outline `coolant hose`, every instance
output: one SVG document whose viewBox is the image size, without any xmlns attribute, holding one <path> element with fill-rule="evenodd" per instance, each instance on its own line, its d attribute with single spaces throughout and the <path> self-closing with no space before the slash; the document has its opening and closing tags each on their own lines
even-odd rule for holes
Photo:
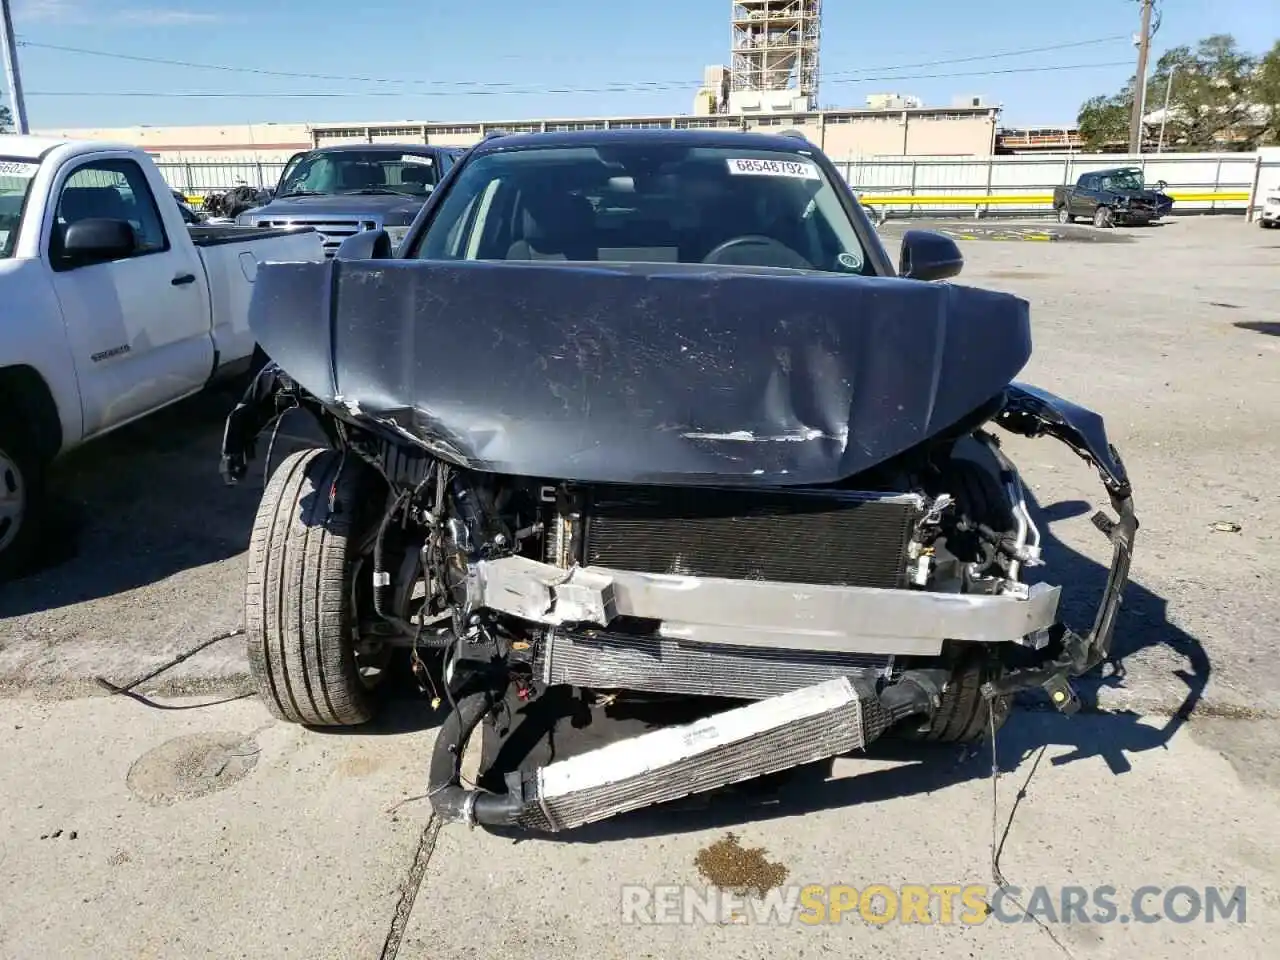
<svg viewBox="0 0 1280 960">
<path fill-rule="evenodd" d="M 494 704 L 490 691 L 477 691 L 457 700 L 456 707 L 446 718 L 436 738 L 429 767 L 428 790 L 433 811 L 442 821 L 492 825 L 513 825 L 524 808 L 523 798 L 515 794 L 498 794 L 466 789 L 460 785 L 460 771 L 463 750 L 469 739 Z"/>
</svg>

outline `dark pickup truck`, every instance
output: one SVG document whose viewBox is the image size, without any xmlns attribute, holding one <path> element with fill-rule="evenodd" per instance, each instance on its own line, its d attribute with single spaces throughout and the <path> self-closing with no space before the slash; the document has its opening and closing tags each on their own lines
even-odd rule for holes
<svg viewBox="0 0 1280 960">
<path fill-rule="evenodd" d="M 1053 205 L 1060 223 L 1070 224 L 1078 217 L 1090 219 L 1096 227 L 1109 228 L 1119 224 L 1147 224 L 1169 213 L 1173 205 L 1173 199 L 1164 192 L 1166 181 L 1158 181 L 1154 190 L 1146 188 L 1142 170 L 1136 166 L 1089 172 L 1081 175 L 1074 186 L 1059 186 L 1054 189 Z"/>
</svg>

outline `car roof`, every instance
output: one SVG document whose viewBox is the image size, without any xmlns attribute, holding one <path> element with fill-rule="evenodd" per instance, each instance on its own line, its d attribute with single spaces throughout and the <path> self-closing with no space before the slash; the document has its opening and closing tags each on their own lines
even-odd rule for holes
<svg viewBox="0 0 1280 960">
<path fill-rule="evenodd" d="M 41 159 L 44 154 L 52 150 L 72 142 L 65 139 L 27 135 L 6 135 L 0 141 L 0 155 L 25 160 L 35 161 Z"/>
<path fill-rule="evenodd" d="M 820 154 L 820 149 L 810 141 L 794 134 L 771 134 L 722 129 L 612 129 L 608 130 L 584 130 L 531 133 L 495 134 L 474 147 L 476 154 L 507 150 L 549 147 L 580 147 L 645 143 L 656 145 L 677 144 L 710 148 L 734 148 Z"/>
<path fill-rule="evenodd" d="M 405 143 L 354 143 L 327 145 L 313 148 L 306 152 L 310 153 L 329 152 L 378 152 L 395 153 L 416 152 L 455 153 L 459 152 L 461 148 L 438 145 L 409 142 Z"/>
</svg>

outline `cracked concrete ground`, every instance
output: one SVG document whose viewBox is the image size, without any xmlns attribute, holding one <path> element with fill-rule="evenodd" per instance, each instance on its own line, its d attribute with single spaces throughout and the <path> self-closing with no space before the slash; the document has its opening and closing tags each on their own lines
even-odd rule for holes
<svg viewBox="0 0 1280 960">
<path fill-rule="evenodd" d="M 1142 528 L 1117 642 L 1127 671 L 1090 685 L 1102 712 L 1072 719 L 1022 712 L 1001 733 L 1001 832 L 1018 788 L 1030 777 L 1004 843 L 1001 868 L 1014 886 L 1113 884 L 1123 899 L 1141 884 L 1247 887 L 1246 923 L 904 925 L 899 923 L 626 925 L 620 920 L 623 885 L 702 884 L 697 855 L 731 832 L 785 870 L 788 884 L 988 883 L 992 792 L 985 758 L 935 754 L 839 761 L 831 779 L 800 778 L 773 797 L 628 817 L 571 837 L 518 842 L 432 823 L 420 795 L 432 732 L 424 710 L 402 701 L 374 728 L 336 735 L 275 724 L 244 690 L 244 654 L 236 638 L 213 645 L 140 687 L 151 702 L 104 696 L 95 676 L 124 685 L 239 622 L 244 546 L 260 483 L 227 490 L 215 472 L 225 394 L 188 402 L 82 451 L 57 478 L 63 521 L 43 573 L 0 588 L 0 801 L 7 813 L 0 841 L 0 956 L 124 956 L 487 957 L 533 948 L 543 955 L 648 956 L 984 956 L 1038 949 L 1084 957 L 1271 956 L 1277 916 L 1277 643 L 1280 502 L 1273 483 L 1280 423 L 1280 236 L 1225 217 L 1175 220 L 1162 227 L 1114 231 L 1129 242 L 1020 242 L 1004 225 L 993 239 L 953 225 L 970 262 L 962 279 L 1030 298 L 1036 354 L 1023 377 L 1102 412 L 1133 476 Z M 1074 586 L 1069 613 L 1086 623 L 1101 584 L 1106 545 L 1087 521 L 1102 492 L 1090 469 L 1050 440 L 1008 442 L 1032 489 L 1047 533 L 1051 576 Z M 892 245 L 903 227 L 890 221 L 881 232 Z M 275 459 L 299 442 L 282 436 Z"/>
</svg>

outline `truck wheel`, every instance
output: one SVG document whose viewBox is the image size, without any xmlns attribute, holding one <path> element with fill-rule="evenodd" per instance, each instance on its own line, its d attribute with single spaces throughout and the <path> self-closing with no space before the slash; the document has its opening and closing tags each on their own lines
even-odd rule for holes
<svg viewBox="0 0 1280 960">
<path fill-rule="evenodd" d="M 1058 222 L 1061 224 L 1073 224 L 1075 219 L 1066 206 L 1059 208 L 1057 212 L 1058 216 Z"/>
<path fill-rule="evenodd" d="M 0 583 L 21 574 L 29 565 L 39 540 L 39 532 L 44 500 L 44 472 L 40 457 L 22 422 L 0 419 Z"/>
<path fill-rule="evenodd" d="M 348 726 L 368 722 L 376 713 L 377 701 L 373 693 L 385 671 L 372 671 L 357 653 L 356 572 L 361 565 L 358 545 L 375 521 L 370 511 L 384 502 L 378 476 L 362 460 L 331 449 L 310 449 L 291 454 L 274 471 L 262 497 L 250 539 L 245 597 L 245 632 L 250 672 L 270 713 L 280 720 L 316 726 Z M 335 494 L 333 511 L 328 507 L 331 493 Z"/>
<path fill-rule="evenodd" d="M 1106 206 L 1098 206 L 1094 212 L 1093 221 L 1094 226 L 1100 228 L 1113 228 L 1115 224 L 1114 214 L 1111 208 Z"/>
</svg>

